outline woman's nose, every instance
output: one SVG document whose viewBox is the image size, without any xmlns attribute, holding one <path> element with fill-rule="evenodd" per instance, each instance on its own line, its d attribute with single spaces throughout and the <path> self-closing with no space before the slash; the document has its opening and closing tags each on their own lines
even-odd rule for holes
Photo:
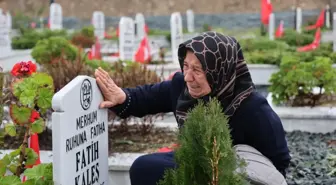
<svg viewBox="0 0 336 185">
<path fill-rule="evenodd" d="M 191 72 L 187 71 L 185 71 L 184 75 L 184 79 L 186 82 L 190 82 L 193 81 L 193 77 Z"/>
</svg>

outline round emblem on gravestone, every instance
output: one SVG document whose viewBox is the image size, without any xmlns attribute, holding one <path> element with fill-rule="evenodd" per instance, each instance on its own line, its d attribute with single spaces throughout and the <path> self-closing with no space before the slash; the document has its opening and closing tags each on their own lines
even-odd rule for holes
<svg viewBox="0 0 336 185">
<path fill-rule="evenodd" d="M 80 91 L 80 102 L 83 109 L 85 110 L 89 109 L 90 106 L 92 102 L 92 96 L 93 98 L 92 91 L 92 87 L 91 82 L 87 79 L 85 79 L 82 83 Z"/>
</svg>

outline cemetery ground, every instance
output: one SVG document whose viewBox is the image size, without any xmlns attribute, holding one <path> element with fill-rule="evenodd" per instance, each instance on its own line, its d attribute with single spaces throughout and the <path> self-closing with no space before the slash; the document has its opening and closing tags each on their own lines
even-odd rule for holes
<svg viewBox="0 0 336 185">
<path fill-rule="evenodd" d="M 325 134 L 320 134 L 297 131 L 286 133 L 288 144 L 292 158 L 287 174 L 287 180 L 289 185 L 296 185 L 300 184 L 305 185 L 319 185 L 317 184 L 333 185 L 336 181 L 336 177 L 329 176 L 326 174 L 330 173 L 330 159 L 328 159 L 328 154 L 336 154 L 336 146 L 336 131 Z M 127 127 L 114 125 L 110 124 L 108 130 L 109 140 L 109 144 L 108 148 L 110 157 L 113 157 L 114 153 L 148 153 L 157 152 L 159 148 L 172 146 L 177 140 L 176 133 L 173 129 L 176 125 L 171 125 L 170 128 L 157 127 L 140 129 L 139 127 L 144 126 L 144 124 L 137 124 Z M 52 150 L 52 137 L 51 130 L 47 129 L 43 133 L 39 134 L 40 150 L 43 151 L 48 151 Z M 15 137 L 15 138 L 7 136 L 4 139 L 4 144 L 3 149 L 16 149 L 22 141 L 22 134 L 21 137 Z M 175 124 L 174 122 L 170 122 L 170 124 Z"/>
<path fill-rule="evenodd" d="M 327 157 L 332 152 L 332 148 L 336 148 L 335 139 L 336 141 L 336 132 L 325 134 L 314 134 L 305 132 L 295 131 L 287 133 L 287 139 L 292 158 L 287 175 L 288 184 L 292 185 L 301 184 L 334 184 L 336 180 L 336 177 L 327 176 L 330 171 L 330 161 Z M 114 157 L 114 153 L 146 153 L 157 152 L 158 148 L 170 146 L 176 141 L 176 133 L 170 129 L 158 127 L 144 130 L 138 128 L 145 125 L 138 124 L 140 125 L 129 126 L 127 132 L 125 126 L 116 126 L 109 125 L 108 133 L 109 137 L 109 144 L 108 148 L 110 157 Z M 40 151 L 52 151 L 52 131 L 47 129 L 39 135 Z M 4 145 L 1 149 L 16 149 L 22 141 L 22 133 L 17 135 L 21 135 L 21 137 L 12 137 L 6 136 L 4 139 Z M 175 124 L 173 121 L 171 124 Z"/>
<path fill-rule="evenodd" d="M 115 125 L 112 123 L 108 125 L 109 143 L 109 147 L 108 145 L 110 156 L 114 153 L 141 153 L 156 152 L 159 148 L 164 147 L 170 146 L 175 143 L 177 139 L 176 135 L 176 131 L 168 128 L 154 127 L 155 124 L 149 124 L 151 123 L 128 125 L 123 124 L 119 125 Z M 39 138 L 40 150 L 45 150 L 47 151 L 52 150 L 52 129 L 47 128 L 43 133 L 39 134 Z M 5 136 L 4 140 L 3 149 L 14 149 L 18 147 L 22 143 L 23 137 L 22 132 L 15 137 Z"/>
</svg>

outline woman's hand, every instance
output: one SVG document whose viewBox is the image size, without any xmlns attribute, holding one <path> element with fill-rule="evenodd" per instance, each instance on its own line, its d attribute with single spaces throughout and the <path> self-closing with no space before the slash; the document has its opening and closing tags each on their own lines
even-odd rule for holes
<svg viewBox="0 0 336 185">
<path fill-rule="evenodd" d="M 115 84 L 115 83 L 111 78 L 108 73 L 101 68 L 99 66 L 99 68 L 95 70 L 95 76 L 98 86 L 103 94 L 104 100 L 100 105 L 100 108 L 108 108 L 113 107 L 120 104 L 124 103 L 126 99 L 126 95 L 124 91 L 119 87 Z"/>
</svg>

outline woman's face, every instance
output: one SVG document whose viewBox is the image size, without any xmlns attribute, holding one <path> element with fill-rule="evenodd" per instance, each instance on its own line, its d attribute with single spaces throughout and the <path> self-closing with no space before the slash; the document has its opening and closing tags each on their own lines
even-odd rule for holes
<svg viewBox="0 0 336 185">
<path fill-rule="evenodd" d="M 187 52 L 184 63 L 183 70 L 184 75 L 184 79 L 187 85 L 189 92 L 190 95 L 194 98 L 199 98 L 209 94 L 211 91 L 211 89 L 208 82 L 206 78 L 206 75 L 204 71 L 200 62 L 193 52 L 189 51 L 187 51 Z"/>
</svg>

